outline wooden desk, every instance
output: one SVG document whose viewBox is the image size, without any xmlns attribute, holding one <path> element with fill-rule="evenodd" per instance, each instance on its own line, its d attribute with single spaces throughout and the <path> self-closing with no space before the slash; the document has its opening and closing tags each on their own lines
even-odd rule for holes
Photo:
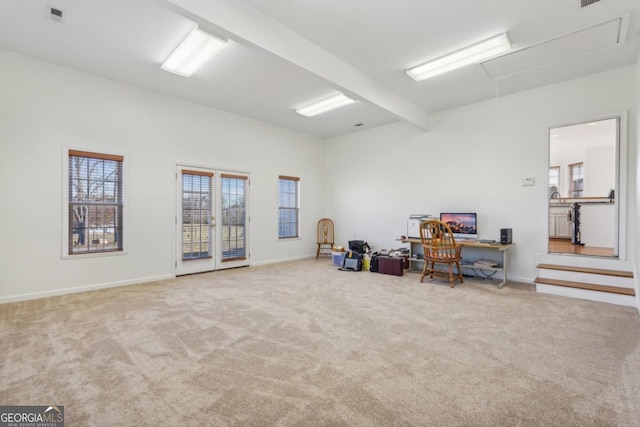
<svg viewBox="0 0 640 427">
<path fill-rule="evenodd" d="M 485 270 L 499 271 L 503 271 L 503 280 L 498 284 L 498 288 L 504 287 L 508 280 L 508 250 L 514 244 L 486 243 L 482 243 L 475 241 L 455 241 L 461 245 L 463 254 L 464 254 L 464 247 L 497 250 L 502 254 L 502 263 L 501 267 L 492 267 L 484 266 L 480 267 L 473 264 L 460 264 L 461 268 L 469 268 Z M 410 243 L 410 263 L 425 261 L 422 259 L 414 259 L 412 254 L 423 253 L 421 240 L 417 238 L 407 238 L 399 240 L 404 243 Z M 418 250 L 414 250 L 414 245 L 417 245 Z"/>
</svg>

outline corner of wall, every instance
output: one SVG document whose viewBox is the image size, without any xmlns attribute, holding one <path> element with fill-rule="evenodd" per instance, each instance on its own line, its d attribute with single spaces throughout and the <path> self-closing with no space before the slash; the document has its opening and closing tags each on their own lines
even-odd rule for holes
<svg viewBox="0 0 640 427">
<path fill-rule="evenodd" d="M 636 115 L 635 126 L 636 130 L 635 137 L 635 174 L 636 178 L 635 183 L 635 203 L 633 215 L 636 219 L 640 213 L 640 126 L 640 52 L 639 50 L 636 65 Z M 640 253 L 640 227 L 636 222 L 635 227 L 635 236 L 634 245 L 632 251 L 634 262 L 634 270 L 636 298 L 636 308 L 640 313 L 640 262 L 637 255 Z"/>
</svg>

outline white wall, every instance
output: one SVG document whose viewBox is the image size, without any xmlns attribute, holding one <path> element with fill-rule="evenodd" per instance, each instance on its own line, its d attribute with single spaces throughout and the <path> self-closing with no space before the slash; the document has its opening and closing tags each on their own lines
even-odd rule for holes
<svg viewBox="0 0 640 427">
<path fill-rule="evenodd" d="M 640 208 L 638 205 L 640 202 L 640 150 L 638 146 L 640 144 L 636 143 L 634 150 L 629 153 L 629 157 L 635 160 L 635 169 L 629 172 L 630 177 L 635 176 L 635 188 L 636 202 L 632 207 L 631 217 L 634 221 L 630 221 L 630 235 L 635 235 L 635 242 L 636 252 L 640 251 L 640 228 L 637 224 L 640 214 Z M 640 52 L 636 65 L 636 129 L 636 141 L 640 141 Z M 637 255 L 634 259 L 634 275 L 636 286 L 635 290 L 636 294 L 636 306 L 640 312 L 640 260 Z"/>
<path fill-rule="evenodd" d="M 579 144 L 558 144 L 553 139 L 551 142 L 554 146 L 551 151 L 550 160 L 550 166 L 560 166 L 560 189 L 561 197 L 572 197 L 569 193 L 570 183 L 569 164 L 584 162 L 584 197 L 606 197 L 611 189 L 615 188 L 616 175 L 615 166 L 616 168 L 615 153 L 616 149 L 615 142 L 615 135 L 612 134 L 613 139 L 605 146 L 598 146 L 580 147 Z"/>
<path fill-rule="evenodd" d="M 610 190 L 615 188 L 616 177 L 615 168 L 615 147 L 590 147 L 586 152 L 585 162 L 584 193 L 586 197 L 605 197 L 609 194 Z"/>
<path fill-rule="evenodd" d="M 327 204 L 336 223 L 337 238 L 344 242 L 355 237 L 366 240 L 377 249 L 398 246 L 397 238 L 405 233 L 408 214 L 419 213 L 437 214 L 443 211 L 477 212 L 480 238 L 499 239 L 499 228 L 512 228 L 515 246 L 511 256 L 511 274 L 514 279 L 530 281 L 536 276 L 536 254 L 547 251 L 547 232 L 548 130 L 550 126 L 589 120 L 629 110 L 629 147 L 635 147 L 636 93 L 628 88 L 634 87 L 638 69 L 632 66 L 573 80 L 447 111 L 434 115 L 431 132 L 422 132 L 401 122 L 327 140 Z M 535 186 L 521 186 L 524 177 L 534 177 Z M 630 206 L 635 205 L 635 183 L 630 188 Z M 632 248 L 627 248 L 627 255 L 633 256 Z"/>
<path fill-rule="evenodd" d="M 315 253 L 315 224 L 324 214 L 321 195 L 325 192 L 321 159 L 324 152 L 322 142 L 317 138 L 184 101 L 128 86 L 0 50 L 0 150 L 0 192 L 2 199 L 0 230 L 0 302 L 72 291 L 94 286 L 123 284 L 173 276 L 174 270 L 175 164 L 181 163 L 243 171 L 251 173 L 251 259 L 253 265 L 308 256 Z M 126 227 L 125 242 L 128 255 L 66 260 L 62 259 L 62 235 L 63 151 L 64 146 L 108 153 L 125 154 Z M 302 239 L 279 242 L 277 238 L 277 179 L 280 174 L 300 176 L 302 189 Z"/>
</svg>

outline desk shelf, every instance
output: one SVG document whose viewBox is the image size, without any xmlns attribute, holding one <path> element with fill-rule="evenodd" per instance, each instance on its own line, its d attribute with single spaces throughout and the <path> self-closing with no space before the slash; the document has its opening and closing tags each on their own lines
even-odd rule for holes
<svg viewBox="0 0 640 427">
<path fill-rule="evenodd" d="M 460 267 L 464 269 L 473 269 L 495 271 L 499 271 L 503 272 L 503 280 L 498 284 L 498 288 L 504 287 L 508 280 L 508 249 L 514 245 L 511 244 L 485 243 L 464 241 L 459 243 L 462 245 L 463 258 L 464 256 L 464 248 L 472 248 L 493 250 L 497 250 L 502 255 L 502 264 L 496 267 L 486 266 L 479 266 L 472 264 L 465 264 L 461 263 Z M 424 259 L 414 258 L 414 254 L 423 254 L 421 239 L 415 238 L 400 239 L 404 243 L 410 243 L 410 255 L 409 260 L 411 268 L 421 269 L 424 265 Z"/>
<path fill-rule="evenodd" d="M 466 268 L 484 270 L 498 271 L 502 271 L 505 269 L 502 267 L 480 266 L 472 264 L 462 264 L 461 262 L 460 266 L 463 268 Z"/>
</svg>

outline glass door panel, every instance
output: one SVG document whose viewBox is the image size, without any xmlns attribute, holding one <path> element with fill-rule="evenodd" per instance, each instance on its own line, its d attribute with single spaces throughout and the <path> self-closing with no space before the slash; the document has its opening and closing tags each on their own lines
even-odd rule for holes
<svg viewBox="0 0 640 427">
<path fill-rule="evenodd" d="M 189 274 L 214 270 L 216 265 L 214 256 L 215 238 L 214 193 L 214 172 L 211 170 L 181 167 L 179 166 L 177 171 L 178 191 L 178 205 L 176 221 L 177 227 L 177 243 L 178 247 L 176 265 L 176 275 Z"/>
</svg>

